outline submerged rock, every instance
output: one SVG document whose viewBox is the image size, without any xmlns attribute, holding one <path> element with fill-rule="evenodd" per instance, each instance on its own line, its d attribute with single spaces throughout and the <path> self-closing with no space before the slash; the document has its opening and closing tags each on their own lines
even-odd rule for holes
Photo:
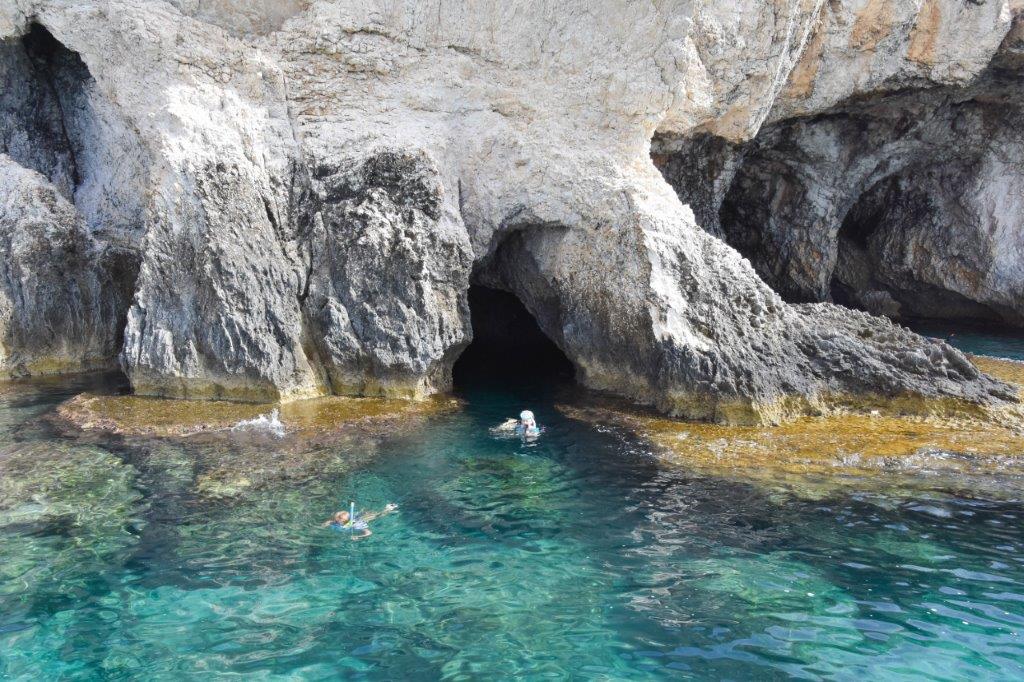
<svg viewBox="0 0 1024 682">
<path fill-rule="evenodd" d="M 44 523 L 64 519 L 72 526 L 85 528 L 88 533 L 102 531 L 126 536 L 125 528 L 135 507 L 141 501 L 141 495 L 134 487 L 135 470 L 105 449 L 83 445 L 55 444 L 51 442 L 29 442 L 6 446 L 0 453 L 0 525 Z"/>
<path fill-rule="evenodd" d="M 844 52 L 821 27 L 828 12 L 852 13 L 852 3 L 675 3 L 652 6 L 569 2 L 547 12 L 495 2 L 436 8 L 425 22 L 421 3 L 292 3 L 281 7 L 130 1 L 100 10 L 85 2 L 42 1 L 0 13 L 0 38 L 9 49 L 43 43 L 50 58 L 5 61 L 13 83 L 72 78 L 86 107 L 41 107 L 45 121 L 14 116 L 15 139 L 51 138 L 62 125 L 71 141 L 16 158 L 66 185 L 92 236 L 104 244 L 119 244 L 140 263 L 120 359 L 136 394 L 274 402 L 332 393 L 419 397 L 448 388 L 453 363 L 470 338 L 466 295 L 471 281 L 514 292 L 576 367 L 582 383 L 656 406 L 669 414 L 722 421 L 774 422 L 838 399 L 938 399 L 985 405 L 1016 401 L 1016 392 L 974 370 L 956 351 L 839 307 L 791 307 L 764 283 L 741 255 L 700 224 L 650 162 L 653 133 L 683 141 L 702 135 L 724 140 L 712 150 L 748 142 L 779 111 L 817 113 L 870 89 L 928 83 L 959 86 L 983 71 L 1012 25 L 1010 13 L 993 0 L 965 9 L 944 0 L 932 11 L 893 0 L 855 17 L 855 37 Z M 728 183 L 691 191 L 702 221 Z M 67 177 L 63 169 L 80 166 L 77 147 L 86 150 L 95 183 Z M 812 68 L 846 75 L 828 92 L 818 91 Z M 864 78 L 842 70 L 851 56 L 874 55 Z M 112 159 L 135 171 L 127 183 L 106 183 Z M 25 86 L 22 102 L 39 101 L 41 88 Z M 104 134 L 82 137 L 83 120 Z M 734 160 L 724 159 L 721 173 L 738 173 Z"/>
<path fill-rule="evenodd" d="M 391 427 L 400 422 L 412 422 L 420 418 L 458 409 L 460 401 L 438 397 L 422 401 L 411 401 L 333 396 L 292 402 L 282 405 L 213 401 L 173 400 L 141 396 L 83 393 L 57 406 L 57 416 L 78 429 L 130 436 L 182 437 L 206 433 L 225 433 L 235 430 L 280 437 L 286 434 L 305 439 L 319 435 L 359 430 L 370 432 Z"/>
<path fill-rule="evenodd" d="M 86 599 L 97 575 L 110 568 L 110 561 L 119 561 L 138 540 L 140 529 L 145 526 L 145 512 L 148 505 L 138 487 L 137 470 L 104 448 L 50 441 L 11 443 L 0 449 L 0 528 L 5 534 L 4 560 L 0 564 L 0 579 L 6 587 L 59 604 L 64 600 Z M 21 598 L 5 604 L 11 608 L 7 616 L 17 623 L 23 609 L 30 609 Z"/>
</svg>

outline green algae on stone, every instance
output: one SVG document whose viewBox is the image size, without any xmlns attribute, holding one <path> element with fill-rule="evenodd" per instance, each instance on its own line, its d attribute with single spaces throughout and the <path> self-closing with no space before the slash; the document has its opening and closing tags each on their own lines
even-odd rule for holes
<svg viewBox="0 0 1024 682">
<path fill-rule="evenodd" d="M 319 478 L 340 476 L 365 463 L 377 450 L 375 439 L 418 427 L 425 418 L 460 408 L 460 401 L 440 397 L 422 401 L 332 397 L 298 401 L 282 405 L 180 400 L 126 395 L 83 393 L 62 403 L 57 409 L 58 425 L 73 425 L 97 438 L 109 433 L 121 436 L 129 443 L 144 443 L 148 453 L 141 460 L 155 475 L 175 477 L 177 485 L 185 486 L 203 498 L 240 501 L 251 498 L 256 492 L 309 483 Z M 162 441 L 145 441 L 152 438 L 188 438 L 188 454 L 168 458 L 168 453 L 177 450 L 159 446 Z M 247 427 L 246 423 L 276 413 L 285 430 L 279 432 Z"/>
<path fill-rule="evenodd" d="M 756 608 L 777 610 L 782 608 L 799 609 L 805 608 L 813 601 L 812 612 L 850 615 L 856 612 L 856 606 L 852 598 L 822 575 L 813 566 L 793 560 L 782 554 L 768 553 L 743 556 L 723 556 L 689 561 L 680 565 L 680 575 L 684 576 L 689 587 L 745 602 L 748 608 Z"/>
<path fill-rule="evenodd" d="M 93 528 L 110 524 L 117 528 L 123 525 L 122 516 L 128 513 L 141 497 L 132 487 L 135 471 L 108 451 L 95 447 L 36 442 L 10 445 L 0 452 L 0 524 L 35 522 L 48 518 L 68 518 L 74 525 Z"/>
<path fill-rule="evenodd" d="M 246 499 L 264 491 L 281 491 L 327 478 L 336 478 L 370 461 L 376 452 L 373 438 L 359 438 L 352 442 L 333 440 L 334 447 L 291 447 L 286 444 L 281 447 L 270 447 L 265 444 L 234 450 L 224 450 L 215 443 L 209 443 L 193 451 L 198 471 L 194 483 L 194 490 L 203 497 L 217 499 Z M 354 446 L 339 449 L 342 444 Z"/>
</svg>

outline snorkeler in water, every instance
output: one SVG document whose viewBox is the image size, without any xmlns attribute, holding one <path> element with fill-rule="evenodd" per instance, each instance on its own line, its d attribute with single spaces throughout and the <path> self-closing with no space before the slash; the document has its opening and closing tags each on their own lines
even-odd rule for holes
<svg viewBox="0 0 1024 682">
<path fill-rule="evenodd" d="M 322 524 L 322 527 L 329 527 L 335 530 L 344 531 L 351 531 L 353 540 L 363 539 L 373 534 L 368 525 L 372 521 L 397 511 L 398 505 L 389 502 L 380 512 L 369 512 L 362 514 L 357 514 L 352 511 L 338 511 Z"/>
<path fill-rule="evenodd" d="M 542 428 L 537 425 L 533 412 L 529 410 L 525 410 L 520 413 L 519 419 L 509 418 L 501 424 L 491 429 L 495 433 L 510 433 L 525 438 L 535 438 L 541 434 Z"/>
<path fill-rule="evenodd" d="M 534 437 L 540 435 L 541 429 L 537 424 L 533 412 L 528 410 L 523 410 L 520 415 L 520 419 L 516 430 L 516 434 L 525 437 Z"/>
</svg>

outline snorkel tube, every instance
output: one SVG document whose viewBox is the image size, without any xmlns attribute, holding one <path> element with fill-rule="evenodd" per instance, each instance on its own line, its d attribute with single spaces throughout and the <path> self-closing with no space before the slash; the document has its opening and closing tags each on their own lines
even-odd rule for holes
<svg viewBox="0 0 1024 682">
<path fill-rule="evenodd" d="M 350 529 L 350 534 L 354 533 L 355 513 L 355 505 L 354 501 L 350 501 L 350 516 L 348 524 Z"/>
</svg>

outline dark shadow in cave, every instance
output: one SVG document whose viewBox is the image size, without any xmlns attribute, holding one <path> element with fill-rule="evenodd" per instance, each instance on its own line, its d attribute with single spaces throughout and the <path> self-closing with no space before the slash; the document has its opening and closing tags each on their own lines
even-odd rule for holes
<svg viewBox="0 0 1024 682">
<path fill-rule="evenodd" d="M 1003 317 L 998 311 L 949 289 L 923 281 L 911 272 L 894 268 L 892 262 L 901 260 L 886 251 L 899 248 L 906 238 L 903 226 L 928 225 L 933 219 L 932 198 L 924 192 L 907 191 L 897 175 L 879 182 L 862 194 L 846 215 L 837 236 L 837 259 L 830 283 L 830 293 L 835 303 L 896 319 L 915 318 L 954 321 L 998 323 Z"/>
<path fill-rule="evenodd" d="M 522 385 L 528 383 L 566 383 L 572 381 L 574 374 L 573 365 L 559 348 L 541 331 L 534 318 L 516 296 L 507 292 L 480 286 L 470 286 L 469 301 L 474 340 L 457 361 L 453 369 L 453 380 L 456 388 L 474 384 L 502 382 Z"/>
<path fill-rule="evenodd" d="M 880 182 L 862 194 L 846 215 L 837 234 L 837 260 L 830 279 L 830 293 L 834 302 L 852 308 L 865 308 L 858 295 L 866 291 L 886 289 L 873 278 L 877 267 L 871 246 L 872 237 L 878 232 L 887 219 L 886 212 L 888 207 L 899 198 L 899 184 L 894 177 Z M 876 313 L 885 312 L 876 309 Z"/>
<path fill-rule="evenodd" d="M 885 221 L 887 207 L 899 200 L 899 185 L 895 178 L 891 178 L 877 184 L 863 194 L 845 216 L 837 235 L 841 245 L 846 242 L 862 249 L 867 249 L 872 236 Z"/>
<path fill-rule="evenodd" d="M 77 210 L 85 225 L 70 221 L 61 225 L 60 234 L 37 242 L 50 248 L 47 268 L 36 276 L 54 291 L 66 290 L 66 295 L 35 301 L 40 326 L 10 325 L 5 341 L 10 347 L 25 348 L 39 345 L 37 337 L 45 327 L 46 343 L 56 347 L 64 343 L 83 350 L 95 362 L 102 358 L 113 361 L 121 350 L 129 305 L 135 292 L 139 263 L 148 167 L 143 146 L 119 108 L 101 92 L 81 55 L 62 43 L 43 24 L 31 22 L 25 35 L 0 41 L 0 151 L 17 164 L 42 174 Z"/>
</svg>

